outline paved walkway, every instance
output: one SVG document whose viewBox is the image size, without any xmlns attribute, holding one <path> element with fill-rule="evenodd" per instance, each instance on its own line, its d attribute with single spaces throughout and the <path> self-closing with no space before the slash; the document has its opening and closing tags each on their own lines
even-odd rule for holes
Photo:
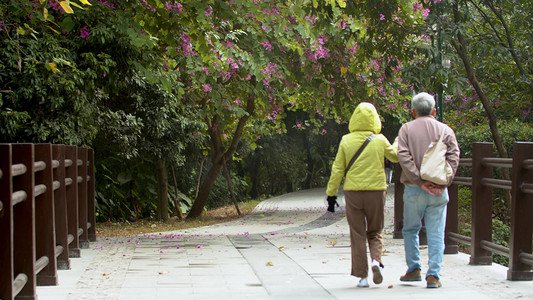
<svg viewBox="0 0 533 300">
<path fill-rule="evenodd" d="M 348 229 L 343 207 L 343 197 L 339 197 L 341 206 L 335 214 L 325 212 L 324 189 L 315 189 L 288 194 L 263 201 L 251 214 L 233 222 L 186 230 L 117 238 L 100 238 L 87 249 L 82 249 L 81 258 L 71 259 L 71 270 L 59 271 L 59 286 L 37 288 L 38 298 L 42 300 L 75 299 L 348 299 L 374 297 L 378 299 L 405 299 L 425 297 L 429 299 L 533 299 L 533 282 L 512 282 L 506 280 L 506 268 L 498 265 L 486 266 L 468 266 L 469 257 L 463 254 L 445 255 L 441 273 L 442 289 L 425 289 L 425 281 L 406 284 L 398 280 L 405 271 L 402 240 L 392 239 L 393 223 L 393 192 L 389 192 L 386 205 L 385 254 L 383 258 L 385 266 L 383 283 L 366 289 L 356 288 L 357 278 L 350 276 L 350 253 Z M 427 262 L 427 250 L 422 250 L 423 262 Z"/>
</svg>

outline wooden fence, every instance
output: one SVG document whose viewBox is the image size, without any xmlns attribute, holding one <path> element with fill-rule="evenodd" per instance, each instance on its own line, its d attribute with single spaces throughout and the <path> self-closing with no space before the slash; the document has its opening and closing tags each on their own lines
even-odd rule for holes
<svg viewBox="0 0 533 300">
<path fill-rule="evenodd" d="M 4 299 L 23 298 L 36 299 L 36 285 L 58 285 L 57 269 L 70 269 L 70 258 L 80 257 L 80 248 L 89 248 L 89 241 L 95 241 L 94 163 L 93 150 L 81 147 L 49 144 L 0 144 L 0 298 Z"/>
<path fill-rule="evenodd" d="M 470 265 L 492 265 L 492 253 L 503 255 L 509 258 L 508 280 L 533 280 L 532 268 L 533 264 L 532 245 L 533 221 L 533 143 L 516 142 L 513 146 L 513 158 L 493 158 L 494 149 L 492 143 L 473 143 L 472 158 L 460 159 L 460 167 L 472 167 L 472 177 L 456 177 L 448 190 L 450 198 L 448 208 L 446 225 L 445 254 L 458 254 L 458 243 L 463 243 L 469 245 L 471 250 Z M 511 191 L 510 216 L 511 222 L 509 247 L 505 247 L 492 242 L 493 196 L 493 188 L 497 188 Z M 472 192 L 471 222 L 471 237 L 458 234 L 458 185 L 471 186 Z M 394 238 L 402 238 L 401 230 L 403 223 L 403 186 L 399 181 L 401 170 L 397 165 L 395 184 L 395 209 Z M 494 178 L 493 168 L 506 168 L 512 170 L 511 175 L 512 180 L 506 180 Z M 422 235 L 421 240 L 425 240 Z"/>
</svg>

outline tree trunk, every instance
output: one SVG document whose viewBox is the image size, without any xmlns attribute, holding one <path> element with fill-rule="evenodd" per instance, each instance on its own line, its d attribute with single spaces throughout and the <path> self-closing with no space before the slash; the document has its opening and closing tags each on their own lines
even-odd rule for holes
<svg viewBox="0 0 533 300">
<path fill-rule="evenodd" d="M 156 164 L 156 168 L 158 183 L 158 189 L 157 214 L 156 216 L 157 220 L 166 221 L 168 220 L 168 212 L 169 208 L 168 201 L 168 173 L 164 161 L 158 160 Z"/>
<path fill-rule="evenodd" d="M 487 114 L 489 122 L 489 127 L 492 134 L 497 150 L 501 158 L 507 158 L 508 156 L 497 127 L 497 120 L 491 105 L 484 92 L 469 61 L 467 54 L 467 43 L 462 33 L 458 31 L 457 36 L 459 44 L 452 42 L 452 46 L 453 46 L 463 62 L 468 80 L 476 92 Z M 454 21 L 458 26 L 460 23 L 460 18 L 457 1 L 454 4 Z"/>
<path fill-rule="evenodd" d="M 179 191 L 176 177 L 175 173 L 174 168 L 172 165 L 171 168 L 173 179 L 174 184 L 175 194 L 173 197 L 171 194 L 171 197 L 174 202 L 174 203 L 176 210 L 176 217 L 180 220 L 184 219 L 183 218 L 183 215 L 180 206 L 179 195 Z M 170 196 L 170 191 L 169 194 Z"/>
<path fill-rule="evenodd" d="M 233 202 L 237 212 L 240 217 L 242 214 L 239 208 L 238 203 L 234 194 L 234 192 L 232 186 L 229 170 L 228 171 L 227 165 L 225 161 L 223 161 L 223 165 L 226 179 L 231 196 Z"/>
<path fill-rule="evenodd" d="M 250 96 L 247 101 L 246 110 L 248 114 L 240 118 L 234 132 L 232 140 L 226 151 L 224 148 L 222 137 L 223 132 L 219 130 L 220 117 L 216 114 L 210 122 L 208 122 L 210 139 L 212 144 L 212 163 L 204 180 L 201 184 L 198 194 L 187 216 L 187 219 L 193 219 L 199 217 L 202 213 L 207 203 L 210 192 L 223 167 L 224 161 L 231 159 L 237 148 L 237 146 L 242 136 L 245 125 L 249 118 L 254 113 L 255 107 L 255 96 Z"/>
<path fill-rule="evenodd" d="M 212 157 L 212 164 L 208 171 L 206 176 L 204 180 L 201 184 L 199 189 L 198 194 L 189 212 L 188 211 L 187 219 L 191 219 L 199 217 L 202 213 L 207 203 L 210 192 L 213 186 L 223 167 L 222 162 L 221 156 L 215 153 Z"/>
</svg>

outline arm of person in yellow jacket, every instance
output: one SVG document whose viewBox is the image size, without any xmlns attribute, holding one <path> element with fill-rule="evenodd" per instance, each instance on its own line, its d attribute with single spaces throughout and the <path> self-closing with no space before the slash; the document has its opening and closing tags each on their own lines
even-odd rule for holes
<svg viewBox="0 0 533 300">
<path fill-rule="evenodd" d="M 396 137 L 392 145 L 389 142 L 385 137 L 385 139 L 387 143 L 387 145 L 384 153 L 386 158 L 390 161 L 394 163 L 398 162 L 398 137 Z"/>
<path fill-rule="evenodd" d="M 333 196 L 337 195 L 339 187 L 342 181 L 344 174 L 346 163 L 346 159 L 343 145 L 343 141 L 341 140 L 336 156 L 332 166 L 330 178 L 328 182 L 326 193 L 329 196 Z"/>
</svg>

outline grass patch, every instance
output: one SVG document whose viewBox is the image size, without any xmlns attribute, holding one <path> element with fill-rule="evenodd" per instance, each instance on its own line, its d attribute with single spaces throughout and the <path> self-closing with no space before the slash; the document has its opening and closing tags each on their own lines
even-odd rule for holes
<svg viewBox="0 0 533 300">
<path fill-rule="evenodd" d="M 242 214 L 240 217 L 233 205 L 219 208 L 208 211 L 200 217 L 193 220 L 183 219 L 185 220 L 179 220 L 175 217 L 165 222 L 149 220 L 141 220 L 134 222 L 105 222 L 96 224 L 96 233 L 97 237 L 114 237 L 135 235 L 178 230 L 193 228 L 227 222 L 237 219 L 250 213 L 261 202 L 258 200 L 253 200 L 245 203 L 239 203 L 239 208 Z"/>
</svg>

